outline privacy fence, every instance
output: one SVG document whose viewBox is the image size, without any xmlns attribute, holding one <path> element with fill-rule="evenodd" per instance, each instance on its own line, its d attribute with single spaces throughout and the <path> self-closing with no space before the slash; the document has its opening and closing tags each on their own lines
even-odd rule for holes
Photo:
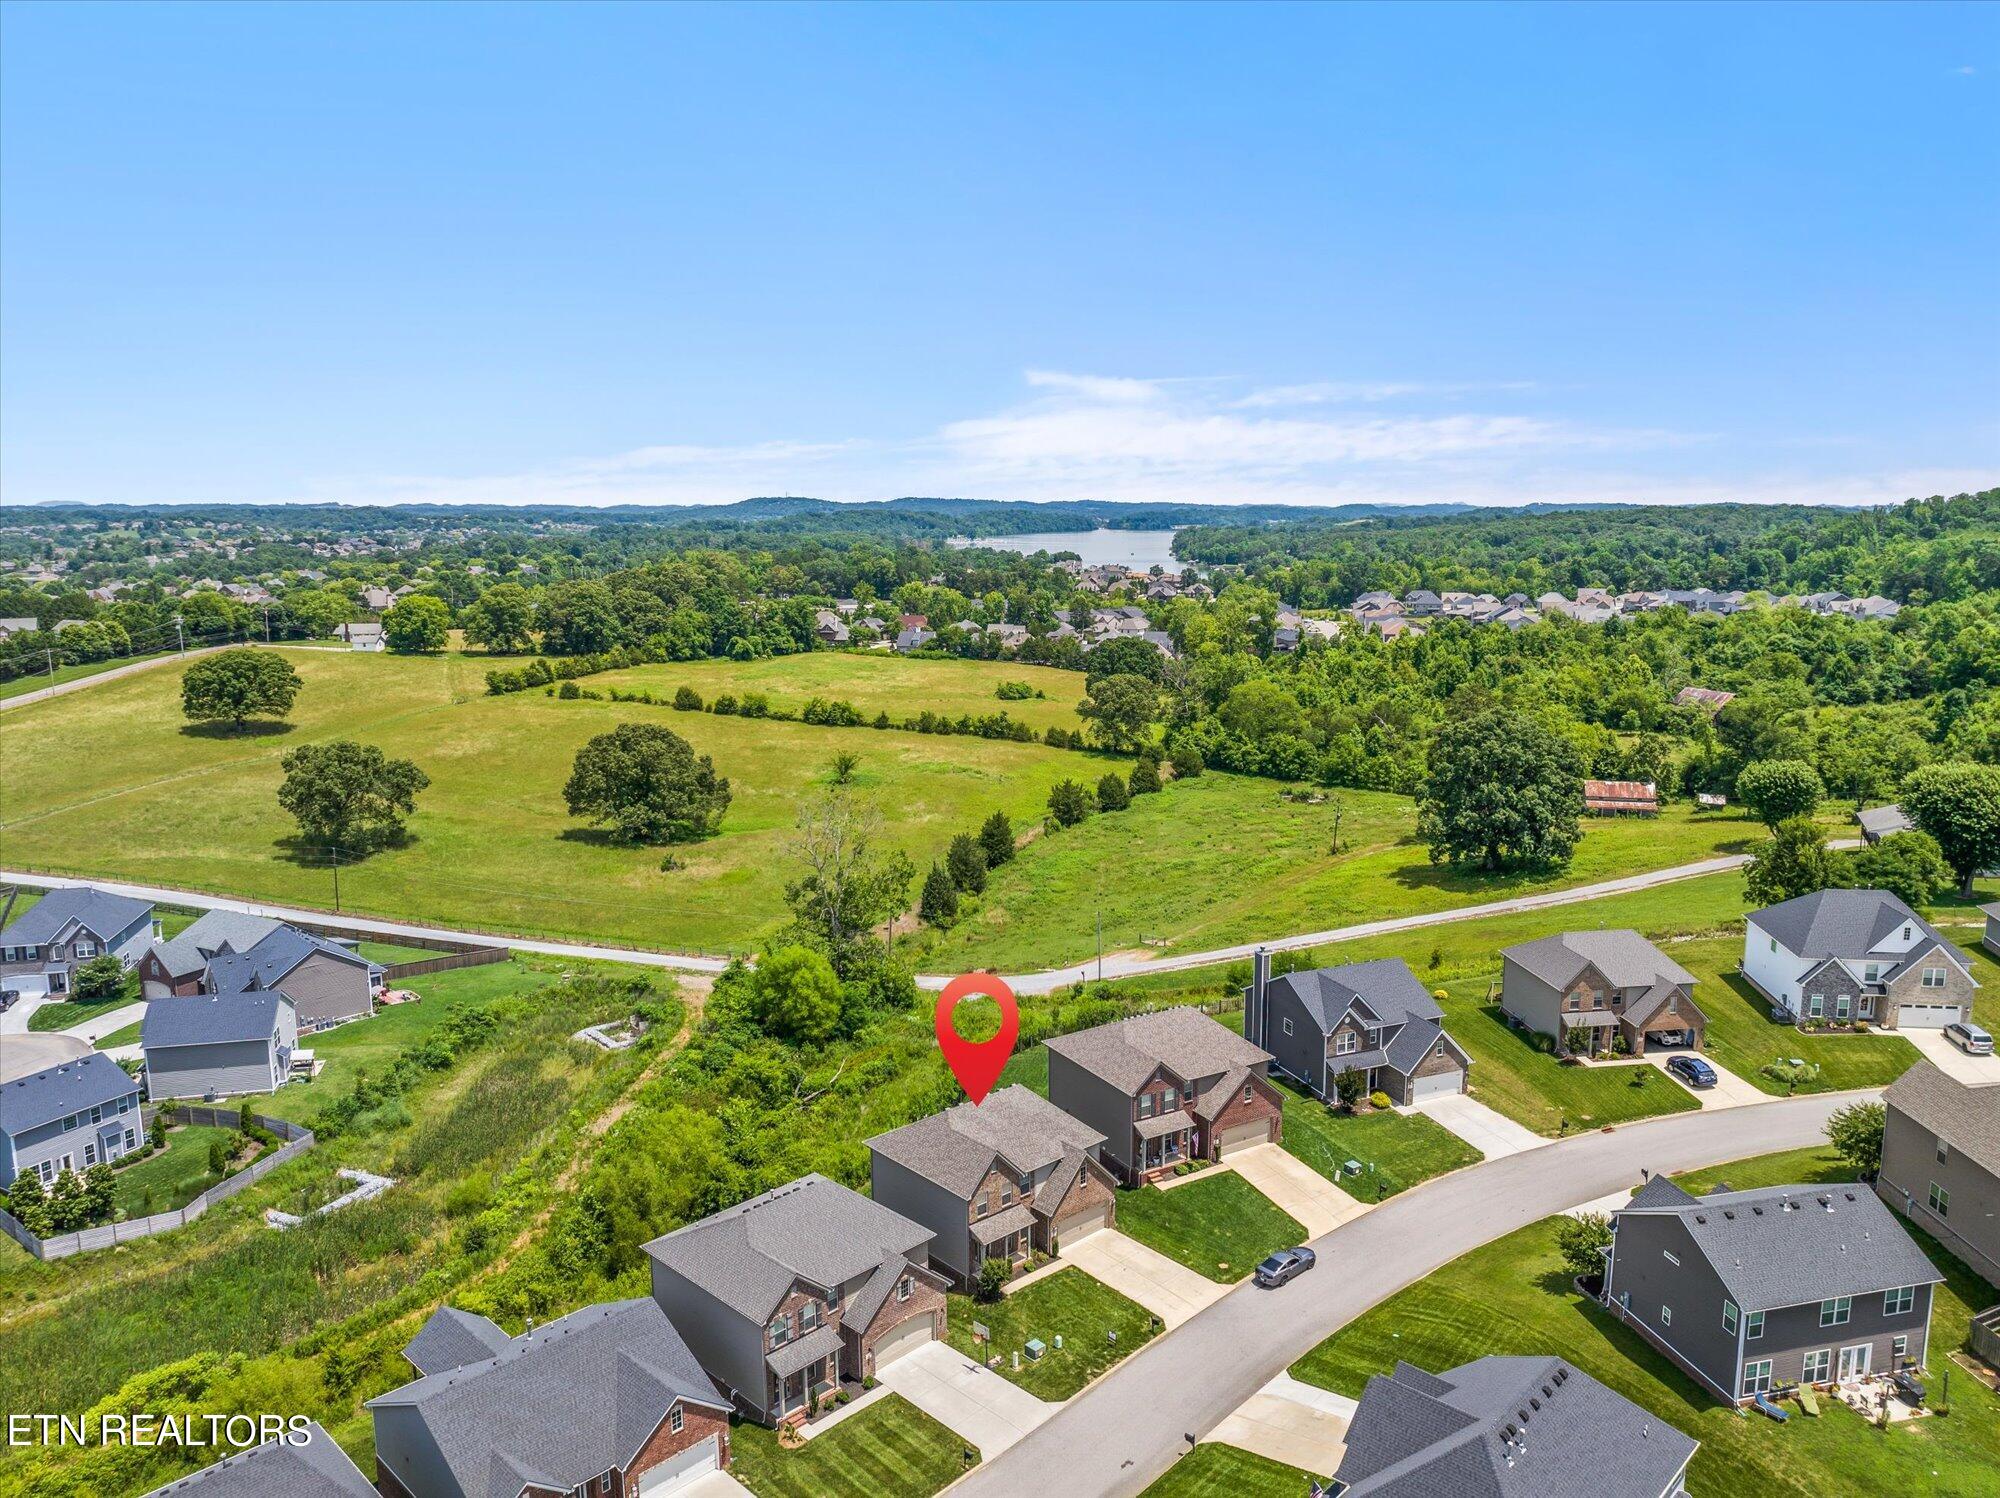
<svg viewBox="0 0 2000 1498">
<path fill-rule="evenodd" d="M 45 1239 L 38 1237 L 6 1211 L 0 1209 L 0 1229 L 38 1259 L 48 1261 L 172 1231 L 195 1221 L 211 1207 L 227 1200 L 314 1146 L 313 1132 L 291 1121 L 254 1115 L 256 1123 L 281 1138 L 281 1145 L 235 1174 L 229 1176 L 176 1210 L 97 1226 Z M 240 1123 L 239 1110 L 196 1105 L 182 1105 L 169 1110 L 169 1116 L 179 1123 L 235 1129 Z"/>
</svg>

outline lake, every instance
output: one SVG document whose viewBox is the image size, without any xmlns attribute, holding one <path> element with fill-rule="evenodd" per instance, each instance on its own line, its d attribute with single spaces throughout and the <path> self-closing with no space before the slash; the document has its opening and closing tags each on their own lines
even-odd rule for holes
<svg viewBox="0 0 2000 1498">
<path fill-rule="evenodd" d="M 1088 531 L 1033 533 L 975 538 L 953 538 L 949 544 L 1015 551 L 1030 555 L 1039 550 L 1075 552 L 1087 566 L 1117 564 L 1143 571 L 1157 565 L 1176 574 L 1186 565 L 1174 556 L 1171 549 L 1174 530 L 1132 530 L 1101 528 Z"/>
</svg>

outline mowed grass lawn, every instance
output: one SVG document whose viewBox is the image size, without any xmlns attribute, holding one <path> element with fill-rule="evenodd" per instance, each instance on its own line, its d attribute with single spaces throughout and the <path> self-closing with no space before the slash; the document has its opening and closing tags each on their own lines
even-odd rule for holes
<svg viewBox="0 0 2000 1498">
<path fill-rule="evenodd" d="M 646 665 L 591 677 L 582 684 L 597 690 L 645 691 L 669 701 L 680 686 L 692 687 L 708 705 L 720 694 L 764 693 L 773 708 L 799 713 L 813 697 L 845 701 L 870 721 L 885 711 L 895 723 L 928 710 L 951 718 L 988 716 L 1001 711 L 1040 730 L 1052 726 L 1074 729 L 1083 726 L 1074 709 L 1085 693 L 1082 673 L 1020 663 L 959 660 L 915 660 L 886 653 L 829 651 L 744 662 L 717 660 Z M 1045 696 L 1009 701 L 996 696 L 999 684 L 1023 681 Z"/>
<path fill-rule="evenodd" d="M 1284 1093 L 1283 1148 L 1363 1201 L 1378 1201 L 1445 1172 L 1481 1161 L 1483 1154 L 1426 1116 L 1385 1111 L 1360 1115 L 1342 1115 L 1289 1083 L 1279 1082 Z M 1361 1161 L 1366 1168 L 1358 1178 L 1344 1175 L 1344 1165 L 1349 1159 Z"/>
<path fill-rule="evenodd" d="M 1303 1243 L 1307 1236 L 1302 1226 L 1233 1171 L 1217 1171 L 1165 1191 L 1151 1186 L 1119 1191 L 1116 1206 L 1117 1229 L 1190 1269 L 1220 1283 L 1232 1283 L 1247 1276 L 1259 1261 L 1278 1249 Z"/>
<path fill-rule="evenodd" d="M 1548 1219 L 1496 1240 L 1380 1304 L 1293 1365 L 1294 1377 L 1357 1397 L 1371 1374 L 1388 1372 L 1399 1358 L 1436 1372 L 1488 1354 L 1558 1355 L 1702 1443 L 1690 1470 L 1689 1489 L 1695 1493 L 1776 1495 L 1924 1493 L 1961 1498 L 1992 1494 L 2000 1462 L 2000 1398 L 1961 1373 L 1951 1380 L 1952 1413 L 1879 1431 L 1836 1403 L 1822 1400 L 1820 1419 L 1794 1418 L 1782 1426 L 1726 1410 L 1633 1333 L 1574 1292 L 1556 1248 L 1556 1219 Z M 1994 1292 L 1931 1242 L 1919 1241 L 1949 1281 L 1936 1296 L 1930 1358 L 1931 1386 L 1938 1389 L 1945 1354 L 1966 1342 L 1971 1312 L 1991 1301 Z M 1735 1187 L 1853 1177 L 1829 1152 L 1809 1150 L 1743 1161 L 1682 1180 L 1691 1189 L 1708 1189 L 1719 1177 Z"/>
<path fill-rule="evenodd" d="M 1002 1359 L 996 1372 L 1039 1398 L 1057 1402 L 1070 1398 L 1105 1370 L 1146 1343 L 1155 1333 L 1152 1317 L 1143 1308 L 1078 1269 L 1066 1267 L 988 1305 L 956 1293 L 948 1298 L 948 1341 L 961 1352 L 982 1363 L 996 1354 Z M 1030 1339 L 1041 1339 L 1046 1349 L 1040 1359 L 1030 1359 L 1024 1347 Z M 989 1328 L 990 1342 L 976 1343 L 972 1328 L 975 1321 Z M 1015 1353 L 1020 1353 L 1020 1368 L 1012 1366 Z M 1106 1334 L 1116 1332 L 1115 1344 Z M 1054 1347 L 1059 1335 L 1064 1346 Z"/>
<path fill-rule="evenodd" d="M 1324 1479 L 1332 1474 L 1312 1474 L 1240 1448 L 1211 1441 L 1178 1459 L 1173 1467 L 1143 1491 L 1142 1498 L 1302 1498 L 1314 1478 Z"/>
<path fill-rule="evenodd" d="M 792 1451 L 781 1449 L 774 1431 L 745 1421 L 736 1422 L 731 1429 L 732 1475 L 761 1498 L 927 1498 L 967 1471 L 965 1441 L 896 1394 L 891 1394 Z"/>
<path fill-rule="evenodd" d="M 668 949 L 748 951 L 788 918 L 782 891 L 800 867 L 787 851 L 801 800 L 826 780 L 826 763 L 842 749 L 861 755 L 855 793 L 882 811 L 885 838 L 926 868 L 957 834 L 1003 808 L 1023 827 L 1035 825 L 1056 780 L 1097 777 L 1111 761 L 1041 746 L 955 737 L 822 728 L 529 694 L 484 695 L 484 660 L 448 654 L 421 658 L 299 650 L 284 653 L 306 681 L 287 731 L 234 736 L 184 732 L 177 699 L 182 671 L 170 666 L 22 710 L 0 739 L 0 780 L 10 787 L 0 828 L 12 862 L 58 872 L 121 877 L 330 908 L 332 872 L 294 848 L 295 826 L 276 804 L 281 754 L 298 744 L 348 736 L 417 762 L 432 779 L 410 827 L 412 841 L 340 870 L 344 910 L 486 930 L 588 937 Z M 718 837 L 675 850 L 685 867 L 663 874 L 660 850 L 617 847 L 569 818 L 561 794 L 576 752 L 588 738 L 628 721 L 662 722 L 711 756 L 735 797 Z M 63 755 L 40 752 L 50 733 L 61 736 Z M 74 835 L 80 817 L 93 828 L 89 839 Z M 958 662 L 926 663 L 949 676 Z"/>
<path fill-rule="evenodd" d="M 1331 806 L 1286 801 L 1278 782 L 1211 773 L 1135 800 L 1132 807 L 1038 839 L 993 875 L 976 908 L 949 933 L 928 938 L 926 964 L 934 970 L 986 967 L 1013 972 L 1075 962 L 1081 972 L 1095 947 L 1100 916 L 1105 950 L 1169 954 L 1492 901 L 1740 852 L 1762 831 L 1744 819 L 1701 819 L 1677 807 L 1655 820 L 1589 819 L 1573 865 L 1561 874 L 1480 875 L 1434 866 L 1416 837 L 1412 799 L 1378 792 L 1343 791 L 1342 854 L 1331 854 Z M 1406 935 L 1401 950 L 1420 949 L 1428 933 Z M 1093 783 L 1106 765 L 1091 764 Z"/>
<path fill-rule="evenodd" d="M 186 1125 L 169 1129 L 164 1150 L 114 1172 L 117 1208 L 127 1219 L 178 1208 L 221 1178 L 209 1171 L 209 1153 L 212 1143 L 229 1140 L 233 1130 L 217 1127 Z"/>
</svg>

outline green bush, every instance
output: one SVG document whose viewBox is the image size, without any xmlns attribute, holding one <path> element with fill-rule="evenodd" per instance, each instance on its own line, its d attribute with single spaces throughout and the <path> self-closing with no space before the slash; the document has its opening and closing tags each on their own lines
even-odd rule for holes
<svg viewBox="0 0 2000 1498">
<path fill-rule="evenodd" d="M 699 692 L 692 687 L 683 685 L 677 689 L 672 704 L 675 709 L 681 711 L 702 711 L 704 706 L 703 700 Z"/>
</svg>

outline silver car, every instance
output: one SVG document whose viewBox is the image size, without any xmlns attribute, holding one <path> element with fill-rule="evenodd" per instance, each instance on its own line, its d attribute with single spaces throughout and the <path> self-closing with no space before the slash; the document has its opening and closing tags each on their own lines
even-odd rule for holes
<svg viewBox="0 0 2000 1498">
<path fill-rule="evenodd" d="M 1316 1253 L 1308 1247 L 1298 1247 L 1278 1251 L 1259 1263 L 1254 1273 L 1256 1284 L 1268 1288 L 1277 1288 L 1313 1267 L 1316 1262 Z"/>
<path fill-rule="evenodd" d="M 1994 1048 L 1993 1037 L 1979 1026 L 1968 1021 L 1959 1021 L 1945 1026 L 1944 1035 L 1962 1051 L 1974 1055 L 1992 1055 Z"/>
</svg>

